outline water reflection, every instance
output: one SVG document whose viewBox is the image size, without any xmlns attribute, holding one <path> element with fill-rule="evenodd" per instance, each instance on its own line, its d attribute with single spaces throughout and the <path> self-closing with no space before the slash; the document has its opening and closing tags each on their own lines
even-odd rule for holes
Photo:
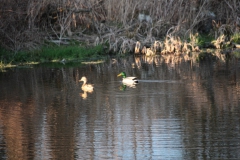
<svg viewBox="0 0 240 160">
<path fill-rule="evenodd" d="M 84 99 L 86 99 L 88 95 L 88 92 L 87 91 L 83 91 L 83 93 L 79 93 L 80 96 Z M 91 93 L 92 93 L 92 92 L 91 91 Z"/>
<path fill-rule="evenodd" d="M 32 69 L 20 69 L 16 68 L 0 74 L 0 159 L 239 159 L 240 140 L 240 76 L 239 71 L 240 63 L 239 59 L 232 59 L 227 62 L 221 61 L 195 63 L 194 60 L 181 57 L 163 57 L 130 57 L 126 59 L 111 59 L 102 64 L 67 67 L 58 68 L 46 65 L 37 66 Z M 123 85 L 116 75 L 124 70 L 129 75 L 134 75 L 140 79 L 138 84 L 133 88 Z M 94 91 L 83 98 L 79 98 L 79 93 L 85 94 L 81 87 L 82 85 L 79 81 L 84 74 L 94 86 Z M 124 92 L 119 90 L 119 86 L 123 87 Z"/>
<path fill-rule="evenodd" d="M 136 85 L 138 84 L 131 84 L 123 82 L 122 81 L 122 85 L 125 86 L 129 87 L 130 88 L 136 88 Z"/>
<path fill-rule="evenodd" d="M 122 82 L 123 83 L 119 86 L 119 90 L 124 91 L 128 88 L 136 88 L 136 84 L 130 84 Z"/>
</svg>

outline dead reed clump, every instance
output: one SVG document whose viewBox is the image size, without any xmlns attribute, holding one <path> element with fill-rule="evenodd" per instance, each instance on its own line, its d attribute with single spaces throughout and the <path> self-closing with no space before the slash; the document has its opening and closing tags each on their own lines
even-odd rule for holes
<svg viewBox="0 0 240 160">
<path fill-rule="evenodd" d="M 156 54 L 160 54 L 161 52 L 161 50 L 163 46 L 162 42 L 158 41 L 155 41 L 153 45 L 152 43 L 151 50 Z"/>
<path fill-rule="evenodd" d="M 164 47 L 161 53 L 162 54 L 170 54 L 175 53 L 173 54 L 178 55 L 182 53 L 182 51 L 183 45 L 181 40 L 178 36 L 177 38 L 173 36 L 170 36 L 170 35 L 165 39 L 164 46 Z"/>
<path fill-rule="evenodd" d="M 145 54 L 147 56 L 153 56 L 157 54 L 153 51 L 152 50 L 151 48 L 147 48 Z"/>
<path fill-rule="evenodd" d="M 182 52 L 187 53 L 191 52 L 190 51 L 189 46 L 188 48 L 189 45 L 186 41 L 184 43 L 183 41 Z"/>
<path fill-rule="evenodd" d="M 219 37 L 211 43 L 213 43 L 213 45 L 217 48 L 215 49 L 219 49 L 223 48 L 223 47 L 225 43 L 225 35 L 224 34 L 220 36 Z"/>
<path fill-rule="evenodd" d="M 191 47 L 191 51 L 194 52 L 199 52 L 200 50 L 198 46 L 198 35 L 199 37 L 198 33 L 194 34 L 190 33 L 190 39 L 189 46 Z"/>
<path fill-rule="evenodd" d="M 142 54 L 146 54 L 147 49 L 146 46 L 144 46 L 141 51 Z"/>
<path fill-rule="evenodd" d="M 152 45 L 151 43 L 150 47 L 145 47 L 147 46 L 146 44 L 142 47 L 140 46 L 142 46 L 140 42 L 138 41 L 137 41 L 135 46 L 135 50 L 134 53 L 137 54 L 142 54 L 148 56 L 154 56 L 158 54 L 160 54 L 162 46 L 162 43 L 159 41 L 155 41 Z"/>
<path fill-rule="evenodd" d="M 135 47 L 135 49 L 134 53 L 136 54 L 140 54 L 141 53 L 140 46 L 141 48 L 141 43 L 138 41 L 137 40 Z"/>
</svg>

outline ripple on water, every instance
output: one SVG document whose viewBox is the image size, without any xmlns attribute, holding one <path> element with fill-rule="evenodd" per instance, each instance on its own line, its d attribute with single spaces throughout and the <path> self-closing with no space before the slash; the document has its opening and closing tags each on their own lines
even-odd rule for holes
<svg viewBox="0 0 240 160">
<path fill-rule="evenodd" d="M 239 84 L 238 67 L 230 73 L 228 68 L 233 68 L 234 66 L 229 67 L 230 63 L 218 71 L 213 71 L 211 67 L 204 67 L 203 62 L 191 67 L 188 63 L 169 66 L 166 63 L 157 67 L 153 66 L 140 69 L 128 67 L 124 61 L 126 71 L 143 77 L 135 87 L 122 86 L 121 79 L 117 79 L 113 69 L 103 68 L 90 65 L 76 68 L 62 66 L 58 69 L 47 69 L 43 67 L 36 69 L 15 70 L 4 74 L 0 73 L 1 82 L 0 103 L 0 159 L 110 159 L 212 159 L 240 159 L 239 145 L 240 134 Z M 81 97 L 82 90 L 78 80 L 83 74 L 89 77 L 89 81 L 94 84 L 94 92 Z M 213 70 L 218 70 L 219 64 Z M 104 70 L 104 75 L 98 72 Z"/>
</svg>

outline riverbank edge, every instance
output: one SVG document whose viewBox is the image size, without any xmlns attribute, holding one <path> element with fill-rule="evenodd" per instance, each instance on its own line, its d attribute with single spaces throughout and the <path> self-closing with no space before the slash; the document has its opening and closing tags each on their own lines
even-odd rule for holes
<svg viewBox="0 0 240 160">
<path fill-rule="evenodd" d="M 145 54 L 147 53 L 136 54 L 137 41 L 132 48 L 136 48 L 131 50 L 126 53 L 119 52 L 114 52 L 110 50 L 108 44 L 99 44 L 94 46 L 90 46 L 78 44 L 62 45 L 52 45 L 48 47 L 44 46 L 39 49 L 28 51 L 21 51 L 17 53 L 14 53 L 0 48 L 0 69 L 14 67 L 18 66 L 31 65 L 48 62 L 59 62 L 63 63 L 70 62 L 90 62 L 96 63 L 100 61 L 110 55 L 121 55 L 121 56 L 133 54 L 138 55 L 145 55 L 150 56 Z M 207 59 L 204 57 L 212 57 L 211 54 L 216 50 L 220 53 L 225 55 L 229 57 L 233 55 L 233 56 L 240 59 L 240 45 L 233 42 L 239 41 L 239 37 L 233 41 L 229 42 L 225 42 L 221 44 L 221 48 L 216 49 L 216 47 L 214 47 L 214 43 L 218 40 L 211 39 L 211 41 L 205 41 L 207 37 L 201 36 L 198 37 L 205 37 L 198 39 L 194 38 L 194 40 L 190 40 L 188 44 L 193 44 L 194 47 L 199 48 L 197 51 L 190 50 L 186 52 L 181 51 L 180 53 L 173 50 L 172 52 L 163 50 L 161 52 L 150 55 L 151 56 L 166 54 L 173 54 L 174 56 L 178 56 L 182 54 L 189 54 L 193 52 L 198 55 L 194 59 L 198 62 Z M 164 41 L 159 42 L 164 44 Z M 182 43 L 178 41 L 177 43 Z M 173 42 L 170 43 L 173 44 Z"/>
</svg>

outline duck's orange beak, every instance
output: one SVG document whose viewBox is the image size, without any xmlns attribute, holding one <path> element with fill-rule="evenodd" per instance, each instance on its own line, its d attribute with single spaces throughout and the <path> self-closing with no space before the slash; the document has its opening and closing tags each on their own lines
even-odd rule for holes
<svg viewBox="0 0 240 160">
<path fill-rule="evenodd" d="M 121 76 L 121 73 L 117 75 L 117 77 Z"/>
</svg>

